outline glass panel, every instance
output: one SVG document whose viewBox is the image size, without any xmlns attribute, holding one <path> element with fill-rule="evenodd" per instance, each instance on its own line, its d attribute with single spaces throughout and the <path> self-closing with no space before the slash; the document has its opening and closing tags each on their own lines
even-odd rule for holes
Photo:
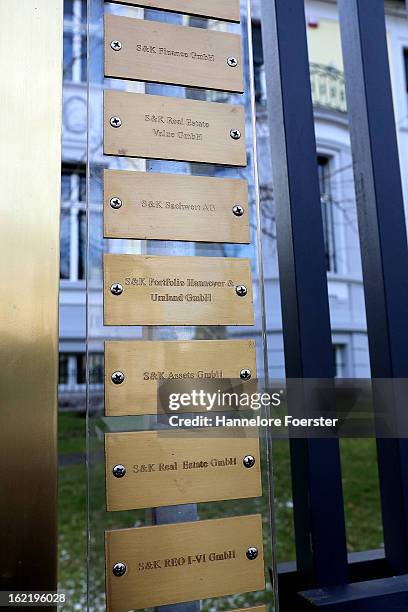
<svg viewBox="0 0 408 612">
<path fill-rule="evenodd" d="M 250 65 L 252 59 L 249 52 L 247 7 L 242 8 L 242 20 L 240 25 L 198 18 L 190 19 L 178 15 L 106 3 L 101 0 L 89 0 L 88 45 L 89 62 L 88 72 L 90 132 L 88 136 L 88 184 L 87 201 L 88 223 L 87 284 L 87 357 L 88 381 L 99 382 L 102 377 L 102 357 L 106 341 L 135 340 L 151 341 L 214 340 L 255 340 L 258 378 L 267 377 L 267 359 L 261 249 L 262 238 L 259 226 L 259 196 L 256 172 L 255 140 L 253 131 L 254 95 Z M 254 326 L 199 325 L 169 326 L 164 318 L 161 325 L 149 326 L 103 325 L 103 284 L 102 253 L 157 255 L 177 258 L 183 256 L 249 258 L 251 263 L 255 322 Z M 162 173 L 247 180 L 249 189 L 250 244 L 189 242 L 119 238 L 104 240 L 102 221 L 103 199 L 101 167 L 143 173 Z M 275 577 L 273 546 L 270 451 L 267 431 L 260 432 L 262 495 L 250 498 L 179 505 L 169 508 L 148 508 L 106 512 L 104 448 L 105 433 L 155 431 L 161 426 L 156 415 L 114 417 L 105 415 L 104 397 L 99 385 L 89 385 L 87 400 L 88 423 L 89 501 L 89 546 L 88 605 L 91 610 L 105 609 L 105 564 L 104 531 L 145 526 L 165 522 L 178 522 L 182 515 L 187 522 L 219 518 L 239 517 L 258 513 L 262 515 L 266 586 L 265 590 L 204 599 L 194 608 L 206 611 L 227 610 L 265 603 L 269 612 L 275 609 L 271 574 Z M 106 156 L 103 152 L 103 89 L 113 90 L 223 103 L 244 105 L 248 164 L 245 169 L 210 164 L 138 159 L 121 156 Z M 175 86 L 108 79 L 103 79 L 103 12 L 131 17 L 221 31 L 240 33 L 243 37 L 245 88 L 244 95 Z M 140 350 L 139 361 L 143 363 L 146 355 Z M 182 603 L 172 609 L 183 610 Z M 163 513 L 168 511 L 168 519 L 163 519 Z M 214 105 L 214 112 L 221 107 Z"/>
<path fill-rule="evenodd" d="M 102 282 L 102 258 L 103 252 L 102 223 L 102 214 L 100 210 L 97 210 L 93 215 L 93 225 L 90 232 L 89 239 L 89 245 L 87 265 L 87 279 L 97 282 Z"/>
<path fill-rule="evenodd" d="M 95 353 L 90 355 L 89 360 L 90 383 L 99 384 L 103 384 L 103 371 L 104 373 L 103 367 L 104 357 L 102 353 Z"/>
</svg>

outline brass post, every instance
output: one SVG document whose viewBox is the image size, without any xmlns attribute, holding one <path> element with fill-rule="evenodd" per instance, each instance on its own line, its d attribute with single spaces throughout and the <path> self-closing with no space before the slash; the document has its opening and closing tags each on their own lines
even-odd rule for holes
<svg viewBox="0 0 408 612">
<path fill-rule="evenodd" d="M 62 60 L 63 56 L 63 0 L 0 0 L 0 60 L 2 79 L 0 94 L 0 164 L 1 172 L 0 217 L 1 302 L 0 311 L 0 493 L 0 590 L 51 591 L 57 587 L 57 401 L 58 345 L 59 236 L 61 155 Z"/>
</svg>

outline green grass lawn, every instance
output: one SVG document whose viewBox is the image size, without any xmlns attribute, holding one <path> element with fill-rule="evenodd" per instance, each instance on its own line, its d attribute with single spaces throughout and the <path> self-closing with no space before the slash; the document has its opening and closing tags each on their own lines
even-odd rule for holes
<svg viewBox="0 0 408 612">
<path fill-rule="evenodd" d="M 367 550 L 382 547 L 382 538 L 375 444 L 373 440 L 342 440 L 341 448 L 348 546 L 349 551 Z M 86 606 L 86 473 L 85 463 L 77 463 L 61 465 L 59 472 L 59 572 L 60 588 L 68 592 L 71 600 L 64 610 L 84 610 Z M 103 534 L 105 529 L 127 527 L 149 524 L 150 518 L 148 511 L 109 513 L 105 512 L 104 485 L 104 466 L 99 456 L 91 465 L 91 569 L 91 594 L 94 611 L 103 610 L 104 568 Z M 289 561 L 295 558 L 293 537 L 292 504 L 290 478 L 289 448 L 287 441 L 275 441 L 273 445 L 273 463 L 275 498 L 276 545 L 278 562 Z M 198 508 L 200 519 L 261 512 L 264 518 L 266 546 L 265 552 L 266 560 L 270 561 L 268 546 L 270 539 L 268 523 L 268 502 L 266 494 L 264 497 L 251 500 L 239 500 L 202 504 Z M 59 453 L 80 461 L 85 454 L 85 417 L 73 413 L 61 413 L 59 419 Z M 212 601 L 203 602 L 203 612 L 212 612 L 256 604 L 262 601 L 261 594 L 228 597 L 216 602 Z M 264 473 L 264 491 L 267 488 Z"/>
<path fill-rule="evenodd" d="M 67 591 L 72 600 L 62 609 L 69 610 L 86 610 L 86 467 L 84 463 L 60 466 L 59 471 L 59 575 L 60 589 Z M 85 418 L 73 413 L 59 413 L 59 455 L 85 455 Z"/>
</svg>

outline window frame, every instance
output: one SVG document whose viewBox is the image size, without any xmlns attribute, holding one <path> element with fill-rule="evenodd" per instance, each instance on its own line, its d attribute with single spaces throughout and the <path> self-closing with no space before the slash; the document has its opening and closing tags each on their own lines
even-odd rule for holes
<svg viewBox="0 0 408 612">
<path fill-rule="evenodd" d="M 325 249 L 326 271 L 331 274 L 338 274 L 338 265 L 337 248 L 335 214 L 334 216 L 332 186 L 330 176 L 332 169 L 332 160 L 331 156 L 317 152 L 317 158 L 321 203 L 321 208 Z M 324 163 L 319 163 L 324 159 Z M 323 171 L 324 167 L 327 172 Z M 328 176 L 324 175 L 328 172 Z"/>
<path fill-rule="evenodd" d="M 73 0 L 73 15 L 64 14 L 64 40 L 69 37 L 72 42 L 72 58 L 68 64 L 66 64 L 64 52 L 64 66 L 63 70 L 64 78 L 64 83 L 86 83 L 86 64 L 87 60 L 86 43 L 87 32 L 86 25 L 86 1 L 82 0 Z"/>
<path fill-rule="evenodd" d="M 60 282 L 79 282 L 84 283 L 86 278 L 86 231 L 84 236 L 85 244 L 84 255 L 82 259 L 82 267 L 80 270 L 81 262 L 80 216 L 84 217 L 86 227 L 86 176 L 85 165 L 81 164 L 76 164 L 62 163 L 61 175 L 68 174 L 70 177 L 70 195 L 69 199 L 64 199 L 61 192 L 61 215 L 68 212 L 69 220 L 69 243 L 68 256 L 69 262 L 68 266 L 69 272 L 69 278 L 60 277 Z M 85 180 L 85 191 L 81 200 L 81 179 Z M 61 262 L 63 259 L 63 255 L 61 251 Z"/>
<path fill-rule="evenodd" d="M 339 145 L 337 142 L 329 141 L 317 134 L 317 142 L 316 157 L 320 156 L 329 158 L 330 162 L 331 189 L 332 201 L 334 203 L 333 212 L 336 246 L 337 251 L 336 254 L 337 272 L 327 272 L 329 280 L 332 279 L 347 278 L 350 272 L 354 274 L 354 270 L 349 270 L 349 239 L 347 235 L 348 230 L 346 228 L 350 222 L 351 230 L 358 232 L 357 226 L 357 222 L 354 218 L 356 212 L 354 204 L 348 208 L 351 202 L 350 197 L 355 202 L 354 190 L 346 188 L 342 184 L 344 177 L 343 171 L 348 169 L 351 163 L 351 154 L 348 145 Z M 353 219 L 347 219 L 349 213 Z M 342 207 L 344 203 L 344 210 Z"/>
<path fill-rule="evenodd" d="M 59 359 L 59 375 L 58 384 L 60 392 L 84 391 L 86 387 L 86 352 L 80 350 L 78 351 L 61 351 Z M 90 383 L 98 388 L 103 386 L 104 368 L 104 354 L 102 350 L 89 355 L 90 363 L 89 369 L 91 378 Z M 62 382 L 61 377 L 61 362 L 64 361 L 64 370 L 66 370 L 66 376 Z M 94 372 L 99 372 L 99 376 L 95 377 Z"/>
<path fill-rule="evenodd" d="M 336 378 L 345 378 L 349 377 L 351 369 L 350 356 L 350 345 L 346 340 L 334 338 L 332 342 L 333 363 L 334 369 L 334 374 Z M 339 374 L 337 370 L 338 365 L 341 365 L 341 371 Z M 341 355 L 339 360 L 338 355 Z"/>
</svg>

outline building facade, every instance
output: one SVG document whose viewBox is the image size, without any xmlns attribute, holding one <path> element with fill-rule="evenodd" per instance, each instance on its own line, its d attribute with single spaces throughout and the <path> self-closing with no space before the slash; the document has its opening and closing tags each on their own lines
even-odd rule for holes
<svg viewBox="0 0 408 612">
<path fill-rule="evenodd" d="M 319 174 L 333 345 L 333 356 L 337 375 L 344 377 L 368 377 L 370 373 L 358 231 L 348 125 L 340 35 L 336 3 L 329 0 L 307 0 L 305 4 L 317 149 L 316 160 Z M 85 167 L 86 155 L 86 0 L 65 0 L 63 146 L 61 213 L 60 369 L 60 406 L 84 406 L 86 329 L 85 299 L 86 235 Z M 263 264 L 265 281 L 269 376 L 276 378 L 284 376 L 284 361 L 274 216 L 273 185 L 269 152 L 261 26 L 260 0 L 252 0 L 253 50 L 256 102 L 258 154 L 262 219 Z M 408 202 L 408 170 L 405 162 L 408 158 L 408 22 L 405 0 L 385 2 L 389 52 L 404 195 Z M 103 342 L 92 355 L 91 374 L 95 384 L 101 385 L 103 378 Z M 94 333 L 96 340 L 101 321 L 97 319 L 100 308 L 95 310 Z M 142 169 L 144 162 L 135 162 L 135 169 Z M 149 88 L 138 84 L 139 90 L 150 92 Z M 92 317 L 88 334 L 93 334 Z M 90 303 L 92 309 L 92 291 L 90 287 Z"/>
<path fill-rule="evenodd" d="M 334 358 L 337 375 L 345 377 L 368 377 L 370 373 L 360 253 L 344 80 L 340 33 L 336 2 L 309 0 L 305 5 L 317 150 L 317 160 L 321 191 L 322 215 L 325 237 L 326 259 Z M 406 165 L 408 140 L 407 127 L 408 114 L 407 97 L 407 63 L 408 25 L 405 1 L 385 2 L 389 54 L 404 196 L 407 203 L 408 178 Z M 280 309 L 272 309 L 268 321 L 268 346 L 270 374 L 279 377 L 284 373 Z M 258 105 L 258 146 L 260 151 L 267 152 L 268 130 L 265 119 L 264 93 L 261 93 Z M 275 252 L 270 255 L 274 265 L 265 267 L 266 283 L 275 303 L 279 300 L 278 278 Z M 270 163 L 264 164 L 266 157 L 264 153 L 260 156 L 261 181 L 267 197 L 270 183 L 268 176 Z M 254 66 L 259 75 L 257 81 L 262 84 L 262 57 L 255 44 L 254 60 L 259 64 Z M 260 2 L 255 2 L 253 16 L 256 32 L 261 26 Z"/>
<path fill-rule="evenodd" d="M 86 81 L 87 75 L 86 30 L 86 0 L 64 0 L 64 79 L 63 102 L 62 162 L 60 269 L 60 370 L 59 375 L 60 403 L 83 401 L 83 391 L 85 383 L 86 314 L 85 309 L 86 292 L 85 283 L 86 253 L 86 176 L 87 100 Z"/>
</svg>

